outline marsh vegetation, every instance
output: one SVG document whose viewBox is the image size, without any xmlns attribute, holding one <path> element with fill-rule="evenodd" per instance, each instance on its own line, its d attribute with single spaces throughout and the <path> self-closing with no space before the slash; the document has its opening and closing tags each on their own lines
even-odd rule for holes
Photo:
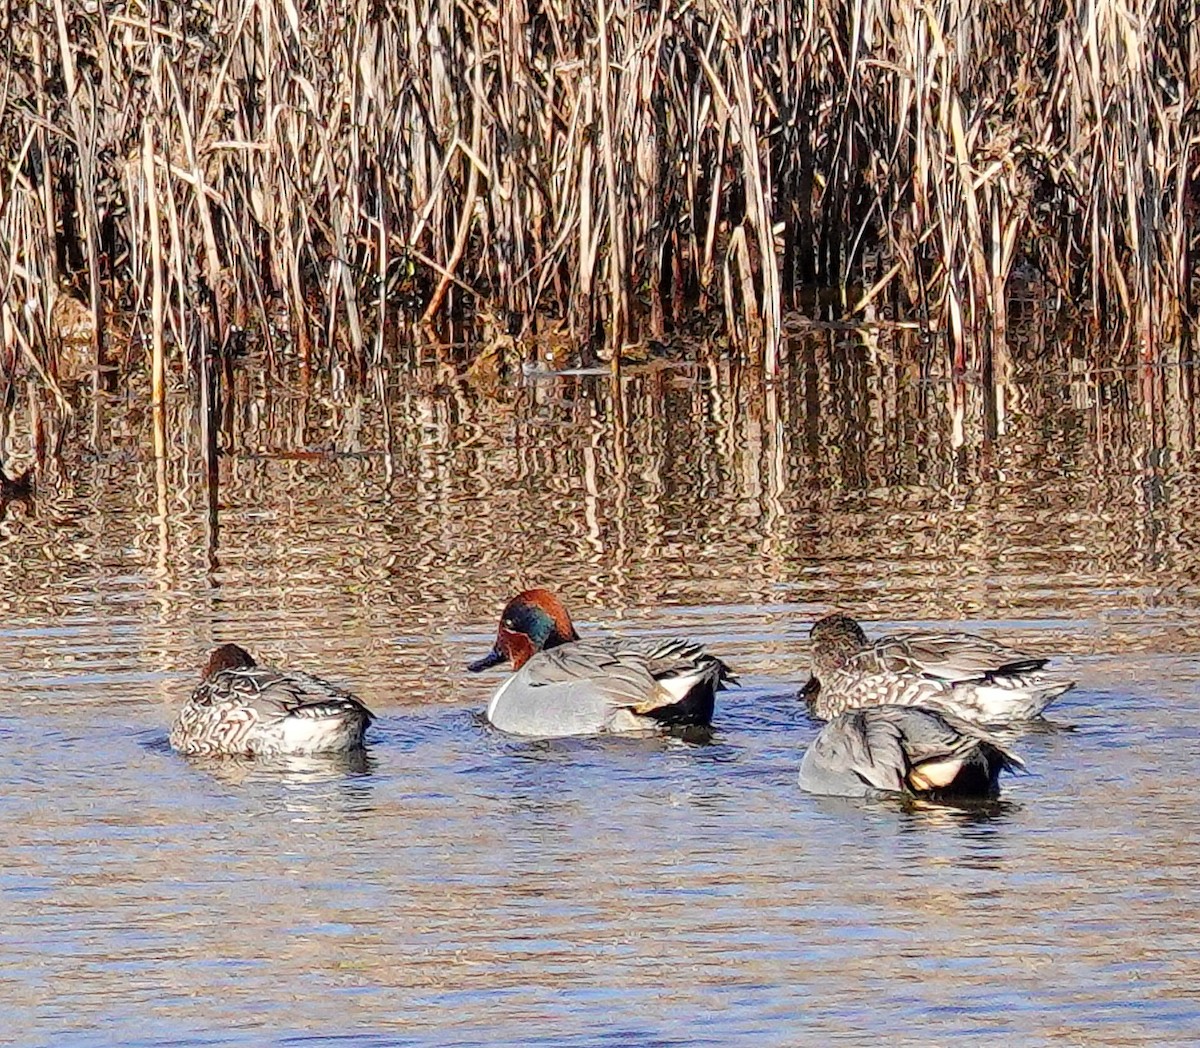
<svg viewBox="0 0 1200 1048">
<path fill-rule="evenodd" d="M 66 373 L 154 366 L 159 396 L 166 358 L 200 371 L 207 357 L 247 336 L 319 368 L 390 361 L 416 341 L 513 338 L 522 356 L 540 339 L 559 338 L 584 355 L 633 343 L 698 339 L 717 352 L 742 354 L 774 371 L 788 330 L 805 319 L 914 322 L 938 338 L 958 368 L 988 367 L 992 344 L 1004 340 L 1015 286 L 1151 361 L 1177 340 L 1194 301 L 1200 200 L 1200 25 L 1188 0 L 1122 3 L 1041 0 L 1030 5 L 746 2 L 569 5 L 438 0 L 150 4 L 37 0 L 2 13 L 0 144 L 7 161 L 0 192 L 0 334 L 5 366 L 51 386 Z"/>
</svg>

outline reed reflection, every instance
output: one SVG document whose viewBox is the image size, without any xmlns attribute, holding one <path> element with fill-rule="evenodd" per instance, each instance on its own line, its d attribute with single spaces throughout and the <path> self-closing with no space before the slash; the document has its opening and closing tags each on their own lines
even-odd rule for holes
<svg viewBox="0 0 1200 1048">
<path fill-rule="evenodd" d="M 931 349 L 890 331 L 871 338 L 830 330 L 798 335 L 773 389 L 752 368 L 713 359 L 607 377 L 557 375 L 485 389 L 461 378 L 469 354 L 337 381 L 236 355 L 223 375 L 215 485 L 209 487 L 194 398 L 178 378 L 167 394 L 169 454 L 153 462 L 147 389 L 77 402 L 74 423 L 21 402 L 5 415 L 4 462 L 38 465 L 37 515 L 12 510 L 0 526 L 0 664 L 9 783 L 3 860 L 29 904 L 1 936 L 19 1028 L 90 1029 L 123 1007 L 132 1032 L 153 1012 L 166 1036 L 238 1028 L 268 1008 L 303 1030 L 343 1029 L 349 999 L 360 1030 L 478 1027 L 481 1040 L 523 1044 L 530 1014 L 585 1027 L 580 1044 L 619 1013 L 638 1037 L 710 1013 L 726 1017 L 713 1039 L 755 1041 L 766 1007 L 852 1019 L 884 1036 L 933 1016 L 945 1041 L 962 1032 L 965 999 L 1035 1040 L 1072 1009 L 1118 1039 L 1185 1037 L 1194 968 L 1197 567 L 1193 378 L 1169 373 L 1148 409 L 1138 371 L 1099 371 L 1051 341 L 1037 369 L 1016 343 L 1010 375 L 996 361 L 994 437 L 984 421 L 982 377 L 949 373 Z M 807 625 L 832 603 L 896 629 L 985 616 L 996 638 L 1079 655 L 1067 669 L 1081 684 L 1056 716 L 1080 729 L 1045 726 L 1017 746 L 1032 772 L 985 808 L 826 800 L 799 794 L 796 768 L 815 729 L 789 693 L 805 674 Z M 528 582 L 554 586 L 597 634 L 699 637 L 745 672 L 743 689 L 722 696 L 711 745 L 664 739 L 520 745 L 482 730 L 467 711 L 484 705 L 489 683 L 466 678 L 462 663 L 494 636 L 495 608 Z M 204 651 L 233 636 L 273 659 L 349 683 L 378 714 L 362 764 L 183 760 L 162 747 Z M 497 1000 L 517 1003 L 498 1026 Z"/>
<path fill-rule="evenodd" d="M 78 543 L 62 545 L 51 520 L 31 522 L 32 540 L 9 549 L 38 587 L 50 544 L 83 572 L 95 557 L 150 576 L 165 592 L 195 594 L 234 584 L 287 600 L 327 579 L 332 554 L 368 618 L 390 606 L 430 619 L 475 619 L 504 593 L 530 580 L 552 584 L 584 607 L 761 602 L 780 599 L 922 618 L 1036 614 L 1051 589 L 1068 589 L 1081 608 L 1116 607 L 1128 592 L 1178 588 L 1197 576 L 1199 536 L 1187 509 L 1197 489 L 1193 378 L 1171 373 L 1163 396 L 1147 409 L 1138 372 L 1100 371 L 1035 332 L 996 363 L 994 386 L 950 373 L 941 355 L 901 330 L 862 335 L 833 330 L 794 335 L 782 380 L 767 385 L 755 369 L 725 360 L 631 368 L 616 382 L 606 376 L 545 375 L 518 386 L 479 387 L 443 360 L 404 374 L 376 369 L 363 385 L 235 355 L 208 369 L 210 392 L 192 415 L 187 389 L 170 389 L 167 400 L 168 453 L 157 470 L 146 468 L 153 422 L 138 384 L 124 398 L 103 400 L 94 454 L 48 401 L 36 413 L 48 439 L 34 441 L 29 410 L 9 412 L 7 457 L 25 458 L 41 447 L 49 488 L 87 515 Z M 1061 362 L 1059 369 L 1023 364 L 1030 351 Z M 983 399 L 995 400 L 995 438 L 987 435 Z"/>
</svg>

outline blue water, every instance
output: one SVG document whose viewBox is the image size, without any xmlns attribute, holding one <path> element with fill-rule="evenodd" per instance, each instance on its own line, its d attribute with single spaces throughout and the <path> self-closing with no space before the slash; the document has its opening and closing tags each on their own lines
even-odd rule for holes
<svg viewBox="0 0 1200 1048">
<path fill-rule="evenodd" d="M 1055 707 L 1052 726 L 1017 741 L 1030 772 L 1007 779 L 1003 802 L 976 812 L 811 798 L 795 788 L 799 754 L 815 733 L 788 683 L 752 672 L 723 701 L 711 743 L 661 739 L 516 742 L 493 733 L 477 716 L 490 681 L 480 679 L 474 705 L 383 705 L 365 758 L 352 762 L 306 760 L 284 767 L 178 758 L 164 744 L 170 711 L 158 694 L 184 695 L 189 680 L 121 669 L 41 680 L 11 668 L 1 679 L 0 757 L 9 777 L 2 812 L 0 962 L 7 1042 L 73 1044 L 783 1044 L 838 1035 L 930 1043 L 973 1034 L 1046 1044 L 1059 1037 L 1153 1043 L 1190 1040 L 1200 1028 L 1194 977 L 1200 820 L 1192 789 L 1200 714 L 1194 659 L 1146 655 L 1134 667 L 1145 683 L 1110 681 L 1103 657 L 1075 660 L 1080 685 Z M 723 651 L 724 612 L 691 609 L 690 632 Z M 0 632 L 4 665 L 38 636 L 9 626 Z M 85 652 L 92 626 L 73 640 Z"/>
<path fill-rule="evenodd" d="M 1200 1042 L 1196 957 L 1200 936 L 1200 589 L 1200 462 L 1187 440 L 1190 405 L 1168 419 L 1164 452 L 1128 397 L 1096 401 L 1085 377 L 1059 388 L 1019 383 L 1001 435 L 985 448 L 969 419 L 955 438 L 942 387 L 913 388 L 880 357 L 857 400 L 823 372 L 767 405 L 728 371 L 627 380 L 626 432 L 614 432 L 607 384 L 545 383 L 492 400 L 446 385 L 395 391 L 389 456 L 377 405 L 361 394 L 276 399 L 246 381 L 221 466 L 220 529 L 210 528 L 187 413 L 171 417 L 172 460 L 158 492 L 143 419 L 118 403 L 105 409 L 93 452 L 76 430 L 46 474 L 35 512 L 10 507 L 0 525 L 0 1037 L 2 1045 L 772 1045 L 851 1043 L 1187 1044 Z M 856 612 L 872 627 L 970 627 L 1048 654 L 1079 684 L 1051 710 L 1051 725 L 1012 741 L 1029 770 L 1006 778 L 1001 802 L 974 811 L 807 797 L 795 785 L 801 754 L 817 730 L 797 701 L 812 617 L 833 606 Z M 722 696 L 710 742 L 652 739 L 527 743 L 496 736 L 478 717 L 500 675 L 468 675 L 463 666 L 488 648 L 504 598 L 534 582 L 559 589 L 585 635 L 693 636 L 729 661 L 743 684 Z M 210 647 L 227 639 L 355 690 L 379 716 L 360 759 L 275 763 L 184 760 L 166 747 L 167 732 Z M 18 428 L 4 454 L 18 462 L 31 445 Z M 315 446 L 338 454 L 299 461 L 282 453 Z"/>
</svg>

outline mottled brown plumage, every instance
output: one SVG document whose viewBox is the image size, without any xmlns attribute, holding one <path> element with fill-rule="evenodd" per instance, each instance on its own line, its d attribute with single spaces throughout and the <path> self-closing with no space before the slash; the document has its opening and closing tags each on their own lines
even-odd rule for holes
<svg viewBox="0 0 1200 1048">
<path fill-rule="evenodd" d="M 360 747 L 372 713 L 353 695 L 309 674 L 259 666 L 244 648 L 229 643 L 212 650 L 200 682 L 181 711 L 169 737 L 172 747 L 187 754 L 259 755 L 304 754 L 343 752 Z"/>
<path fill-rule="evenodd" d="M 1074 682 L 1057 680 L 1041 672 L 1049 659 L 1018 651 L 982 637 L 961 633 L 916 633 L 896 635 L 871 642 L 852 618 L 834 613 L 817 621 L 812 628 L 811 680 L 803 692 L 817 716 L 827 720 L 848 709 L 889 704 L 932 708 L 980 724 L 1006 724 L 1038 717 L 1052 700 L 1071 688 Z"/>
</svg>

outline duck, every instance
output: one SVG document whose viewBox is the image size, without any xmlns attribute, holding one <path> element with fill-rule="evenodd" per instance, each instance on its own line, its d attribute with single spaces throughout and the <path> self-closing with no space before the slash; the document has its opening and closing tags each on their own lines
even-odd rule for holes
<svg viewBox="0 0 1200 1048">
<path fill-rule="evenodd" d="M 15 477 L 10 478 L 0 462 L 0 502 L 19 501 L 27 502 L 33 498 L 35 487 L 35 467 L 31 465 Z"/>
<path fill-rule="evenodd" d="M 661 729 L 709 725 L 713 715 L 716 692 L 737 681 L 725 663 L 694 642 L 683 640 L 638 641 L 615 639 L 581 640 L 565 607 L 551 591 L 537 587 L 517 594 L 505 605 L 492 651 L 466 668 L 477 673 L 508 661 L 514 671 L 493 694 L 486 709 L 486 720 L 499 730 L 512 735 L 543 738 L 656 731 Z"/>
<path fill-rule="evenodd" d="M 191 755 L 270 756 L 342 753 L 362 748 L 366 729 L 374 718 L 365 705 L 349 693 L 306 673 L 259 665 L 245 649 L 231 642 L 211 650 L 200 681 L 181 711 L 170 732 L 170 744 L 176 751 Z"/>
<path fill-rule="evenodd" d="M 1019 724 L 1041 716 L 1050 703 L 1074 686 L 1074 681 L 1056 679 L 1041 672 L 1050 658 L 1018 651 L 991 640 L 966 633 L 905 633 L 870 641 L 858 623 L 848 615 L 835 612 L 818 620 L 811 628 L 811 676 L 801 693 L 817 718 L 828 720 L 848 709 L 886 704 L 920 706 L 944 712 L 966 721 L 991 726 Z"/>
<path fill-rule="evenodd" d="M 978 726 L 928 708 L 888 704 L 848 710 L 830 720 L 804 754 L 799 774 L 799 788 L 814 794 L 850 797 L 871 797 L 894 793 L 936 799 L 986 799 L 998 796 L 1000 773 L 1024 767 L 1022 760 Z"/>
</svg>

